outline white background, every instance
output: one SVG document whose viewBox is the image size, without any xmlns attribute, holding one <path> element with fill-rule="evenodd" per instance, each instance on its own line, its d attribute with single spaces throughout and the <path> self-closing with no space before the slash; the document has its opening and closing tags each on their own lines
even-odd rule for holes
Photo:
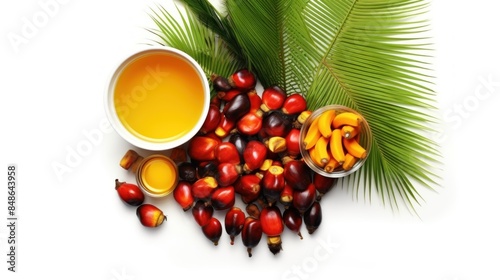
<svg viewBox="0 0 500 280">
<path fill-rule="evenodd" d="M 425 201 L 418 209 L 421 218 L 408 214 L 405 210 L 395 213 L 375 200 L 371 203 L 355 200 L 348 190 L 335 189 L 322 200 L 324 219 L 319 231 L 310 237 L 305 231 L 303 240 L 288 232 L 283 237 L 283 251 L 275 257 L 267 250 L 264 238 L 249 259 L 240 239 L 230 247 L 228 236 L 224 234 L 218 247 L 213 246 L 202 234 L 189 213 L 182 212 L 171 196 L 161 201 L 150 201 L 160 206 L 168 216 L 168 221 L 158 229 L 150 230 L 139 225 L 133 208 L 125 206 L 117 197 L 113 187 L 114 179 L 132 180 L 132 176 L 118 166 L 119 159 L 130 146 L 115 133 L 102 126 L 106 121 L 103 105 L 103 95 L 110 73 L 121 58 L 153 37 L 144 28 L 155 27 L 147 14 L 156 1 L 59 1 L 57 8 L 22 44 L 15 46 L 8 39 L 14 34 L 20 35 L 26 20 L 33 22 L 43 11 L 41 4 L 49 0 L 2 1 L 0 5 L 0 78 L 1 86 L 0 129 L 0 181 L 0 213 L 0 279 L 137 279 L 168 279 L 174 277 L 229 279 L 316 279 L 453 280 L 500 279 L 498 267 L 500 256 L 498 159 L 500 155 L 497 135 L 500 99 L 500 43 L 498 29 L 500 21 L 494 0 L 462 1 L 433 1 L 430 14 L 436 51 L 436 90 L 444 125 L 441 134 L 433 136 L 440 142 L 443 156 L 443 177 L 437 192 L 421 191 Z M 12 162 L 18 165 L 18 273 L 7 272 L 7 211 L 6 166 Z M 97 131 L 102 135 L 85 156 L 58 179 L 52 164 L 65 164 L 69 154 L 87 140 L 85 135 Z M 172 8 L 171 0 L 158 3 Z"/>
</svg>

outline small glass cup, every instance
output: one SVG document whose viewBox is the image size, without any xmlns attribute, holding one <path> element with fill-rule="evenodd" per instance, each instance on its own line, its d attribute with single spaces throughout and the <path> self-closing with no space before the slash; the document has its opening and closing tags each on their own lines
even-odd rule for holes
<svg viewBox="0 0 500 280">
<path fill-rule="evenodd" d="M 300 133 L 299 143 L 301 155 L 308 166 L 315 172 L 327 177 L 338 178 L 347 176 L 359 170 L 368 157 L 371 150 L 372 138 L 372 132 L 365 118 L 358 112 L 350 108 L 340 105 L 327 105 L 316 110 L 311 113 L 302 126 Z M 350 112 L 358 115 L 360 120 L 359 143 L 366 151 L 366 156 L 357 160 L 353 166 L 349 169 L 345 170 L 340 166 L 329 172 L 322 167 L 314 163 L 310 155 L 309 151 L 305 149 L 304 139 L 309 128 L 313 121 L 326 111 L 335 110 L 336 115 L 343 112 Z"/>
</svg>

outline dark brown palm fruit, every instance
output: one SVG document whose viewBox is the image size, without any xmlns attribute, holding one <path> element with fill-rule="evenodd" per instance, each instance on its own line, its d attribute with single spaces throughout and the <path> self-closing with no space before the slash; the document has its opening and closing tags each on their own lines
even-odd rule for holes
<svg viewBox="0 0 500 280">
<path fill-rule="evenodd" d="M 322 212 L 320 203 L 317 201 L 313 203 L 313 205 L 304 213 L 303 217 L 304 223 L 307 229 L 309 234 L 313 234 L 319 227 L 321 223 L 322 219 Z"/>
<path fill-rule="evenodd" d="M 248 95 L 245 93 L 241 93 L 228 102 L 227 102 L 222 111 L 227 120 L 228 120 L 235 123 L 246 114 L 250 111 L 250 101 Z"/>
<path fill-rule="evenodd" d="M 301 240 L 303 237 L 300 231 L 303 222 L 301 213 L 295 208 L 293 207 L 289 207 L 283 211 L 283 219 L 285 226 L 293 232 L 297 233 Z"/>
<path fill-rule="evenodd" d="M 197 168 L 195 164 L 191 162 L 187 161 L 178 164 L 178 170 L 179 180 L 184 181 L 191 183 L 195 182 L 198 179 L 197 174 Z"/>
<path fill-rule="evenodd" d="M 292 127 L 292 123 L 290 120 L 290 118 L 279 111 L 272 111 L 263 117 L 262 129 L 267 137 L 277 136 L 284 137 L 288 134 Z"/>
<path fill-rule="evenodd" d="M 308 209 L 309 209 L 316 199 L 316 190 L 313 184 L 311 183 L 305 190 L 301 191 L 294 191 L 292 203 L 293 206 L 302 214 Z"/>
<path fill-rule="evenodd" d="M 260 242 L 263 233 L 261 224 L 260 219 L 255 218 L 250 216 L 246 217 L 244 225 L 241 234 L 243 244 L 247 248 L 248 256 L 252 258 L 252 249 L 256 247 Z"/>
<path fill-rule="evenodd" d="M 300 160 L 290 160 L 284 164 L 284 173 L 285 179 L 291 186 L 294 190 L 299 191 L 303 191 L 312 183 L 312 179 L 311 170 L 304 161 Z"/>
</svg>

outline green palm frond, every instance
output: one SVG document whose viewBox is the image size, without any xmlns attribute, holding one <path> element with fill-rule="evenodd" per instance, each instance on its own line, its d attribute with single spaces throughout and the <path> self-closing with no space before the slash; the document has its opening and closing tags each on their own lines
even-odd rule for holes
<svg viewBox="0 0 500 280">
<path fill-rule="evenodd" d="M 431 140 L 423 135 L 428 135 L 434 122 L 434 95 L 432 82 L 431 45 L 427 37 L 430 27 L 425 18 L 429 4 L 426 0 L 256 0 L 249 1 L 235 0 L 224 0 L 225 13 L 217 12 L 206 0 L 182 0 L 193 14 L 189 14 L 190 25 L 196 25 L 193 15 L 210 31 L 219 35 L 229 59 L 234 58 L 248 66 L 256 73 L 263 86 L 279 85 L 289 92 L 301 92 L 306 96 L 309 108 L 313 109 L 329 104 L 340 104 L 353 108 L 363 114 L 369 123 L 373 133 L 372 151 L 367 161 L 360 171 L 341 180 L 342 185 L 351 189 L 357 197 L 360 193 L 370 200 L 375 193 L 386 203 L 396 209 L 400 200 L 412 210 L 423 200 L 416 186 L 433 189 L 439 177 L 434 171 L 439 162 L 438 146 Z M 176 41 L 191 33 L 190 29 L 184 31 L 172 21 L 168 25 L 159 19 L 170 17 L 163 11 L 162 15 L 157 14 L 156 24 L 163 27 L 158 35 L 170 34 L 170 40 Z M 204 45 L 176 45 L 182 49 L 187 46 L 193 52 Z M 205 59 L 199 63 L 213 63 L 218 60 L 227 65 L 222 58 Z M 165 30 L 169 27 L 175 27 L 177 31 Z"/>
<path fill-rule="evenodd" d="M 228 49 L 225 41 L 219 39 L 218 35 L 204 24 L 198 20 L 194 13 L 190 10 L 177 6 L 176 13 L 167 10 L 163 7 L 159 6 L 152 10 L 150 16 L 158 28 L 148 30 L 153 33 L 158 39 L 155 43 L 170 46 L 181 50 L 185 52 L 195 59 L 202 67 L 207 74 L 207 78 L 214 73 L 227 76 L 243 66 L 243 60 L 236 58 L 234 52 Z"/>
</svg>

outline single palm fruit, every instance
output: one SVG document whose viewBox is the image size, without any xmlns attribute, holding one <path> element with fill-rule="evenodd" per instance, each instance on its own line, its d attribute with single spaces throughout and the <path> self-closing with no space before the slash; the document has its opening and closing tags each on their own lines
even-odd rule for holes
<svg viewBox="0 0 500 280">
<path fill-rule="evenodd" d="M 212 194 L 210 199 L 210 203 L 215 210 L 225 210 L 231 208 L 235 203 L 235 191 L 233 186 L 227 186 L 223 187 L 220 187 L 215 190 Z"/>
<path fill-rule="evenodd" d="M 303 222 L 302 217 L 299 211 L 294 207 L 289 207 L 283 211 L 283 220 L 286 227 L 292 231 L 296 233 L 297 233 L 300 238 L 300 239 L 304 239 L 300 231 Z"/>
<path fill-rule="evenodd" d="M 246 217 L 244 225 L 241 233 L 243 245 L 247 248 L 248 256 L 252 258 L 252 249 L 257 246 L 260 242 L 263 233 L 261 224 L 260 219 L 255 218 L 250 216 Z"/>
<path fill-rule="evenodd" d="M 298 93 L 293 93 L 295 94 L 288 95 L 283 104 L 282 111 L 286 114 L 288 115 L 299 114 L 305 110 L 307 109 L 307 102 L 304 96 Z"/>
<path fill-rule="evenodd" d="M 292 203 L 293 206 L 302 214 L 308 209 L 309 209 L 316 199 L 316 189 L 313 183 L 310 183 L 308 187 L 305 190 L 301 191 L 294 191 Z"/>
<path fill-rule="evenodd" d="M 233 87 L 243 90 L 250 90 L 254 88 L 256 84 L 256 78 L 254 74 L 250 71 L 247 69 L 240 69 L 232 74 L 228 79 L 229 84 Z"/>
<path fill-rule="evenodd" d="M 129 205 L 134 206 L 138 206 L 142 204 L 144 202 L 145 198 L 144 194 L 140 188 L 137 185 L 123 182 L 120 182 L 117 178 L 115 181 L 115 188 L 118 193 L 118 194 L 122 201 L 123 201 Z"/>
<path fill-rule="evenodd" d="M 281 235 L 284 229 L 284 226 L 281 214 L 281 210 L 275 205 L 271 206 L 267 206 L 263 208 L 260 215 L 260 219 L 263 233 L 267 234 L 267 241 L 269 249 L 275 255 L 282 250 L 282 246 Z"/>
<path fill-rule="evenodd" d="M 167 218 L 160 209 L 155 206 L 151 204 L 141 204 L 136 210 L 136 214 L 140 221 L 143 226 L 148 227 L 157 227 L 161 225 Z"/>
<path fill-rule="evenodd" d="M 222 234 L 222 226 L 220 222 L 217 218 L 213 217 L 212 216 L 206 225 L 202 226 L 202 231 L 205 236 L 217 246 L 220 238 Z"/>
<path fill-rule="evenodd" d="M 224 225 L 225 223 L 225 229 L 226 233 L 230 236 L 230 244 L 233 245 L 235 237 L 240 234 L 243 228 L 245 221 L 245 214 L 240 208 L 236 207 L 232 207 L 232 208 L 228 210 L 225 216 Z"/>
<path fill-rule="evenodd" d="M 194 202 L 194 197 L 191 190 L 192 186 L 189 182 L 185 181 L 179 181 L 173 192 L 173 195 L 176 202 L 181 206 L 184 211 L 187 211 L 193 206 Z"/>
<path fill-rule="evenodd" d="M 317 230 L 321 223 L 322 219 L 322 212 L 320 203 L 317 201 L 313 203 L 313 205 L 303 214 L 304 224 L 305 224 L 309 234 L 312 234 Z"/>
</svg>

